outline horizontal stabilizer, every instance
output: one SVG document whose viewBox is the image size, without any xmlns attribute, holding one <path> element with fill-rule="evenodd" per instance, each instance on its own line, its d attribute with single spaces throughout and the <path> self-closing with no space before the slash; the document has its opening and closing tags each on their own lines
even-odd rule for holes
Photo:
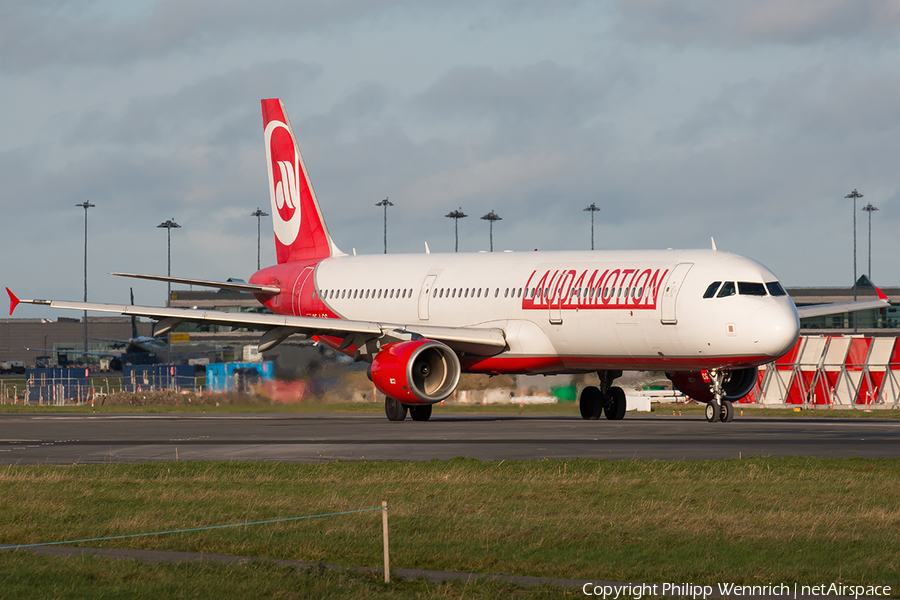
<svg viewBox="0 0 900 600">
<path fill-rule="evenodd" d="M 273 286 L 266 286 L 235 282 L 217 282 L 205 280 L 191 279 L 149 275 L 123 273 L 111 273 L 111 275 L 182 284 L 233 290 L 238 291 L 271 295 L 275 295 L 280 293 L 280 288 Z"/>
</svg>

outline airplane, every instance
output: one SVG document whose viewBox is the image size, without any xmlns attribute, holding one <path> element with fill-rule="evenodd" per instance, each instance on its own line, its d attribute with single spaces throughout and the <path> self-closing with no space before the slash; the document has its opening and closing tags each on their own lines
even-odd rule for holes
<svg viewBox="0 0 900 600">
<path fill-rule="evenodd" d="M 626 411 L 625 392 L 613 383 L 626 370 L 664 371 L 677 389 L 705 404 L 708 422 L 729 422 L 734 416 L 733 402 L 749 394 L 757 380 L 758 367 L 788 353 L 799 337 L 799 317 L 886 307 L 890 300 L 878 289 L 878 299 L 797 308 L 774 274 L 756 260 L 717 250 L 576 251 L 431 254 L 380 255 L 348 255 L 340 250 L 329 233 L 283 104 L 279 99 L 261 100 L 277 264 L 257 271 L 244 283 L 118 273 L 123 276 L 251 292 L 274 315 L 32 299 L 20 300 L 8 289 L 11 313 L 20 302 L 81 311 L 88 310 L 154 318 L 153 336 L 163 336 L 185 322 L 227 325 L 262 330 L 258 350 L 267 351 L 294 334 L 303 334 L 369 365 L 368 374 L 383 396 L 388 421 L 429 420 L 433 406 L 454 394 L 461 372 L 489 374 L 571 374 L 597 372 L 601 385 L 585 387 L 580 396 L 580 414 L 586 420 L 622 420 Z"/>
</svg>

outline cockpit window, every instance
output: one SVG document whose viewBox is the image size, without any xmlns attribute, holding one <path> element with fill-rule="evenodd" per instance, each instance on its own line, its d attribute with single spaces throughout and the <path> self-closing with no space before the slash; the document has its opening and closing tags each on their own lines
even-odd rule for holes
<svg viewBox="0 0 900 600">
<path fill-rule="evenodd" d="M 738 282 L 738 290 L 740 295 L 761 296 L 765 296 L 767 295 L 765 286 L 761 283 L 753 282 Z"/>
<path fill-rule="evenodd" d="M 720 298 L 735 295 L 735 286 L 734 282 L 725 282 L 720 290 L 717 295 L 717 298 Z"/>
<path fill-rule="evenodd" d="M 703 298 L 707 299 L 709 298 L 713 298 L 721 283 L 720 281 L 716 281 L 709 285 L 709 286 L 703 295 Z"/>
<path fill-rule="evenodd" d="M 785 296 L 786 292 L 785 291 L 779 282 L 775 281 L 776 282 L 769 282 L 765 284 L 768 290 L 770 295 L 775 296 Z"/>
</svg>

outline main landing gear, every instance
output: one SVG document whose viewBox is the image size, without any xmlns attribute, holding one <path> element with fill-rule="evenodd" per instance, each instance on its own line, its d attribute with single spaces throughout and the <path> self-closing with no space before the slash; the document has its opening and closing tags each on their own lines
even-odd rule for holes
<svg viewBox="0 0 900 600">
<path fill-rule="evenodd" d="M 602 371 L 598 373 L 600 380 L 600 387 L 590 386 L 583 389 L 579 400 L 581 416 L 586 420 L 597 420 L 603 412 L 608 420 L 623 420 L 626 410 L 626 401 L 624 389 L 611 386 L 612 381 L 621 375 L 621 371 L 612 372 L 608 371 Z"/>
<path fill-rule="evenodd" d="M 723 386 L 723 373 L 715 368 L 708 371 L 710 378 L 710 388 L 714 396 L 713 400 L 707 403 L 705 411 L 705 416 L 708 422 L 731 422 L 734 417 L 734 410 L 732 402 L 724 399 L 725 394 Z"/>
<path fill-rule="evenodd" d="M 407 411 L 414 421 L 428 421 L 432 413 L 432 405 L 408 405 L 401 403 L 395 399 L 390 397 L 385 397 L 385 413 L 389 421 L 402 421 L 406 419 Z"/>
</svg>

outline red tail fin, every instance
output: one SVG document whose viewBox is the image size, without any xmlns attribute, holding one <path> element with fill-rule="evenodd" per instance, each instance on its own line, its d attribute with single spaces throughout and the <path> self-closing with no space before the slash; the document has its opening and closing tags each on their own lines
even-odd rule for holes
<svg viewBox="0 0 900 600">
<path fill-rule="evenodd" d="M 277 259 L 279 264 L 303 259 L 322 258 L 343 254 L 333 243 L 327 229 L 283 104 L 279 99 L 261 100 L 265 136 L 272 214 L 274 227 Z"/>
</svg>

